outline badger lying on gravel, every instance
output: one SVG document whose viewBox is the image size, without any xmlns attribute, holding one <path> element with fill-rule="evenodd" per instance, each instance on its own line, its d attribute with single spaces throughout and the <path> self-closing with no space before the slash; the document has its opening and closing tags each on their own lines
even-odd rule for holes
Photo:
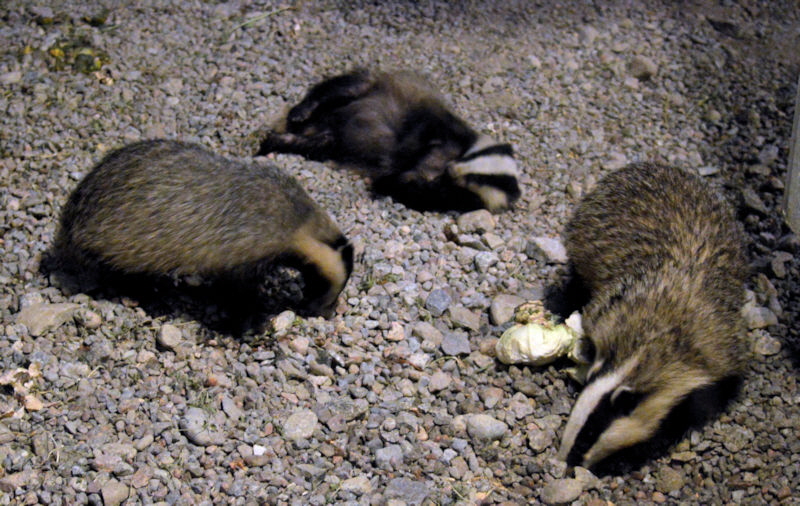
<svg viewBox="0 0 800 506">
<path fill-rule="evenodd" d="M 671 414 L 684 409 L 697 422 L 724 405 L 715 388 L 743 373 L 750 351 L 745 341 L 745 327 L 740 311 L 744 301 L 744 283 L 747 273 L 743 234 L 730 206 L 699 177 L 675 168 L 647 163 L 632 165 L 606 176 L 580 203 L 565 231 L 566 247 L 575 271 L 589 292 L 589 301 L 583 312 L 583 327 L 594 351 L 586 386 L 575 404 L 563 434 L 559 456 L 572 465 L 593 466 L 620 451 L 649 440 L 672 422 Z"/>
<path fill-rule="evenodd" d="M 263 262 L 286 261 L 301 271 L 305 285 L 306 312 L 331 316 L 338 297 L 353 269 L 352 247 L 336 225 L 295 180 L 274 167 L 235 162 L 216 155 L 197 145 L 165 140 L 135 142 L 109 154 L 79 183 L 64 208 L 54 247 L 54 257 L 63 267 L 84 273 L 100 266 L 125 274 L 226 276 L 250 285 Z"/>
<path fill-rule="evenodd" d="M 314 86 L 300 103 L 293 107 L 278 127 L 255 134 L 261 138 L 258 156 L 274 152 L 299 154 L 318 161 L 330 160 L 359 167 L 371 178 L 375 192 L 389 195 L 408 206 L 422 210 L 468 210 L 484 208 L 494 211 L 506 210 L 520 195 L 512 146 L 498 143 L 478 134 L 447 108 L 434 90 L 418 75 L 408 72 L 381 73 L 362 70 L 330 78 Z"/>
</svg>

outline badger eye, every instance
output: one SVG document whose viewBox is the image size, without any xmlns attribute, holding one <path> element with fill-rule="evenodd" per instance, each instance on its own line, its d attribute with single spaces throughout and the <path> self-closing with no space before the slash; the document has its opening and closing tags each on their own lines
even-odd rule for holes
<svg viewBox="0 0 800 506">
<path fill-rule="evenodd" d="M 640 393 L 635 391 L 630 387 L 624 385 L 619 387 L 611 394 L 610 401 L 615 410 L 624 414 L 628 414 L 634 410 L 644 396 Z"/>
</svg>

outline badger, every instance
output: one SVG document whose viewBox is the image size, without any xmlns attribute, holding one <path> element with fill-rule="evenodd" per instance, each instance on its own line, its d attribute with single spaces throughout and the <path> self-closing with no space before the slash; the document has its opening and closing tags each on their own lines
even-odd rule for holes
<svg viewBox="0 0 800 506">
<path fill-rule="evenodd" d="M 110 271 L 133 275 L 225 277 L 250 282 L 249 278 L 265 262 L 284 261 L 299 269 L 305 283 L 303 311 L 328 317 L 332 315 L 337 299 L 353 268 L 353 248 L 331 218 L 314 202 L 297 181 L 273 166 L 236 162 L 214 154 L 198 145 L 170 140 L 148 140 L 128 145 L 109 154 L 78 184 L 64 207 L 54 245 L 54 256 L 65 270 L 86 271 L 98 266 Z"/>
<path fill-rule="evenodd" d="M 683 406 L 725 405 L 717 398 L 707 396 L 728 395 L 732 390 L 711 388 L 741 377 L 748 357 L 742 313 L 747 272 L 743 233 L 728 203 L 700 178 L 681 169 L 650 163 L 632 164 L 605 177 L 579 204 L 565 230 L 565 244 L 573 269 L 588 292 L 588 302 L 583 311 L 583 330 L 593 353 L 586 384 L 573 409 L 563 433 L 558 457 L 572 465 L 595 466 L 616 453 L 646 443 L 665 427 L 672 412 Z M 693 402 L 694 395 L 703 396 L 702 402 Z M 708 412 L 686 413 L 691 417 Z"/>
<path fill-rule="evenodd" d="M 520 195 L 512 147 L 477 133 L 448 109 L 435 90 L 419 75 L 408 71 L 384 72 L 359 70 L 325 80 L 313 87 L 276 127 L 263 129 L 255 134 L 260 140 L 257 156 L 274 152 L 298 154 L 319 161 L 332 161 L 359 168 L 371 179 L 375 193 L 388 195 L 407 206 L 421 210 L 471 210 L 481 208 L 497 211 L 507 209 Z"/>
</svg>

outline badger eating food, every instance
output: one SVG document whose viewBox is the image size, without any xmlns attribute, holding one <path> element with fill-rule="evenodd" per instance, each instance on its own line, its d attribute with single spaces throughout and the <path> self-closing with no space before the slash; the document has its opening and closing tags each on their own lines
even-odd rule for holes
<svg viewBox="0 0 800 506">
<path fill-rule="evenodd" d="M 328 79 L 314 86 L 275 128 L 257 133 L 260 143 L 257 156 L 274 152 L 299 154 L 318 161 L 330 160 L 359 168 L 372 179 L 374 192 L 391 196 L 406 205 L 421 210 L 469 210 L 484 208 L 494 211 L 506 210 L 520 195 L 512 147 L 480 135 L 450 111 L 439 96 L 421 76 L 410 72 L 377 72 L 361 70 Z"/>
<path fill-rule="evenodd" d="M 749 354 L 741 311 L 747 272 L 743 233 L 727 202 L 698 177 L 679 169 L 645 162 L 623 168 L 605 177 L 579 204 L 565 231 L 565 245 L 574 270 L 589 292 L 589 301 L 583 311 L 583 329 L 594 351 L 586 385 L 572 411 L 563 434 L 559 456 L 572 465 L 593 466 L 624 449 L 649 441 L 679 406 L 703 407 L 714 387 L 742 374 Z M 693 396 L 703 396 L 703 402 L 694 402 Z"/>
</svg>

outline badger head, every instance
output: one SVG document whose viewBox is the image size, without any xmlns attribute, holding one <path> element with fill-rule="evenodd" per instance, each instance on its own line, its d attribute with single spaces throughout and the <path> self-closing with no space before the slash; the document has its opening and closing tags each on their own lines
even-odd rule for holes
<svg viewBox="0 0 800 506">
<path fill-rule="evenodd" d="M 676 407 L 692 393 L 712 384 L 714 379 L 701 368 L 678 361 L 669 363 L 669 358 L 644 348 L 621 362 L 598 353 L 588 373 L 587 385 L 579 397 L 572 411 L 563 434 L 558 457 L 569 464 L 591 467 L 618 452 L 649 440 L 662 428 L 662 424 Z"/>
<path fill-rule="evenodd" d="M 517 180 L 518 173 L 512 147 L 508 144 L 501 144 L 485 136 L 480 136 L 476 141 L 449 169 L 449 175 L 455 184 L 464 188 L 477 195 L 485 207 L 491 211 L 499 211 L 507 208 L 521 195 Z"/>
</svg>

